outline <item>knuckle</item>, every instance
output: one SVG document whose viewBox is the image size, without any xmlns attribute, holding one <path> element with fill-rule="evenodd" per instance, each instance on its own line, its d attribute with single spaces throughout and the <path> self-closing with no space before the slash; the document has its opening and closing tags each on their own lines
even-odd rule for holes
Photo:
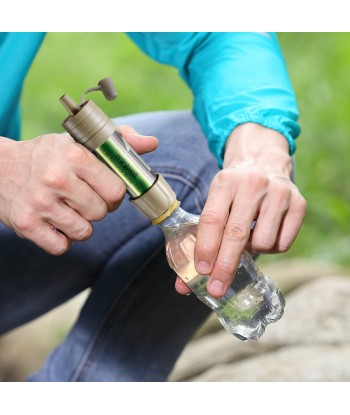
<svg viewBox="0 0 350 415">
<path fill-rule="evenodd" d="M 112 186 L 111 191 L 110 191 L 108 200 L 106 200 L 107 203 L 112 204 L 116 204 L 118 203 L 124 198 L 126 190 L 124 183 L 118 183 L 119 184 Z"/>
<path fill-rule="evenodd" d="M 254 251 L 255 252 L 265 252 L 269 251 L 274 247 L 275 241 L 271 239 L 266 239 L 255 238 L 252 242 L 252 248 Z"/>
<path fill-rule="evenodd" d="M 83 217 L 89 222 L 102 220 L 107 214 L 109 210 L 108 209 L 108 205 L 104 202 L 102 202 L 98 204 L 94 204 L 86 213 L 85 212 Z"/>
<path fill-rule="evenodd" d="M 31 205 L 35 211 L 43 211 L 48 209 L 51 205 L 51 203 L 47 195 L 44 194 L 39 192 L 34 192 L 32 195 Z"/>
<path fill-rule="evenodd" d="M 208 210 L 204 210 L 201 215 L 200 220 L 202 224 L 207 225 L 217 225 L 221 223 L 220 215 L 214 211 Z"/>
<path fill-rule="evenodd" d="M 117 131 L 118 131 L 120 135 L 124 136 L 131 135 L 138 135 L 138 132 L 132 127 L 128 125 L 119 125 Z"/>
<path fill-rule="evenodd" d="M 34 221 L 31 215 L 28 215 L 24 214 L 19 216 L 14 220 L 14 226 L 19 233 L 19 234 L 24 235 L 30 233 L 34 230 L 35 224 L 34 226 Z"/>
<path fill-rule="evenodd" d="M 228 239 L 233 241 L 242 243 L 247 241 L 249 237 L 249 233 L 247 229 L 239 223 L 230 223 L 225 227 L 224 234 Z"/>
<path fill-rule="evenodd" d="M 198 238 L 195 246 L 196 253 L 202 255 L 207 255 L 215 250 L 214 249 L 214 248 L 209 246 L 207 243 L 203 242 L 201 242 Z"/>
<path fill-rule="evenodd" d="M 59 256 L 67 252 L 70 246 L 69 240 L 66 237 L 66 240 L 60 240 L 48 249 L 49 253 L 55 256 Z"/>
<path fill-rule="evenodd" d="M 280 241 L 277 248 L 279 253 L 283 253 L 287 252 L 290 248 L 292 244 L 292 240 L 291 240 L 284 239 Z"/>
<path fill-rule="evenodd" d="M 296 209 L 302 213 L 303 214 L 305 214 L 307 210 L 307 203 L 304 197 L 300 194 L 299 194 L 297 199 L 295 203 L 296 205 Z"/>
<path fill-rule="evenodd" d="M 109 210 L 108 207 L 109 206 L 105 203 L 101 203 L 99 207 L 96 210 L 94 216 L 94 220 L 98 221 L 103 219 L 107 214 Z"/>
<path fill-rule="evenodd" d="M 222 262 L 218 262 L 216 265 L 217 270 L 222 274 L 230 276 L 232 276 L 232 275 L 234 271 L 234 266 L 228 262 L 226 261 Z"/>
<path fill-rule="evenodd" d="M 44 178 L 44 182 L 48 187 L 53 189 L 56 190 L 60 190 L 66 187 L 67 182 L 67 178 L 66 173 L 62 170 L 64 169 L 56 168 L 51 168 L 46 174 Z"/>
<path fill-rule="evenodd" d="M 58 134 L 55 134 L 55 138 L 56 140 L 58 139 L 62 142 L 64 141 L 66 143 L 75 143 L 74 139 L 72 137 L 69 133 L 65 132 Z"/>
<path fill-rule="evenodd" d="M 93 229 L 92 228 L 91 224 L 87 224 L 83 223 L 77 226 L 75 230 L 75 240 L 82 241 L 88 239 L 92 234 Z"/>
<path fill-rule="evenodd" d="M 217 173 L 213 181 L 214 186 L 225 187 L 232 182 L 232 171 L 228 169 L 224 169 Z"/>
<path fill-rule="evenodd" d="M 258 171 L 250 171 L 246 173 L 245 178 L 246 181 L 250 187 L 254 189 L 266 187 L 269 181 L 268 177 L 260 172 Z"/>
<path fill-rule="evenodd" d="M 71 143 L 73 144 L 69 146 L 69 152 L 68 150 L 65 154 L 66 156 L 66 160 L 71 164 L 75 166 L 78 165 L 78 166 L 84 163 L 87 157 L 86 152 L 83 147 L 80 146 L 75 143 Z"/>
<path fill-rule="evenodd" d="M 272 190 L 275 196 L 276 194 L 278 198 L 280 200 L 290 199 L 292 193 L 290 187 L 287 186 L 284 182 L 280 181 L 277 181 L 273 183 Z"/>
<path fill-rule="evenodd" d="M 216 247 L 212 246 L 208 246 L 208 244 L 203 243 L 198 240 L 197 239 L 197 243 L 195 245 L 195 258 L 199 261 L 206 261 L 211 262 L 212 258 L 216 259 L 216 255 L 218 250 Z"/>
</svg>

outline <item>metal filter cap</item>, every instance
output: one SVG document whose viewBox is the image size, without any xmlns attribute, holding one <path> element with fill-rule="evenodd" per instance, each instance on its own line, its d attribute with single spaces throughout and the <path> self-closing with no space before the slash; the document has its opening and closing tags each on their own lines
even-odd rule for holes
<svg viewBox="0 0 350 415">
<path fill-rule="evenodd" d="M 163 221 L 168 215 L 163 218 L 163 215 L 168 212 L 170 216 L 171 212 L 169 210 L 176 201 L 176 194 L 170 186 L 162 176 L 159 173 L 157 176 L 157 180 L 151 188 L 146 192 L 142 195 L 136 198 L 130 198 L 129 201 L 134 205 L 147 217 L 152 220 L 154 224 L 158 224 L 157 218 L 158 219 L 162 217 Z"/>
<path fill-rule="evenodd" d="M 74 100 L 67 95 L 60 97 L 60 101 L 65 107 L 69 111 L 70 115 L 66 118 L 62 124 L 65 129 L 75 140 L 89 149 L 89 150 L 94 151 L 109 137 L 116 131 L 116 126 L 109 118 L 93 101 L 89 100 L 85 102 L 80 106 L 77 105 Z"/>
</svg>

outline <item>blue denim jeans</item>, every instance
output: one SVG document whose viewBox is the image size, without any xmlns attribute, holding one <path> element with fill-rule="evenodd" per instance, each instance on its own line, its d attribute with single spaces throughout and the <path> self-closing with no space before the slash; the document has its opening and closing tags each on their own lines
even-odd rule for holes
<svg viewBox="0 0 350 415">
<path fill-rule="evenodd" d="M 188 297 L 177 294 L 174 288 L 175 274 L 166 263 L 163 234 L 159 228 L 155 227 L 130 204 L 126 197 L 119 209 L 101 221 L 94 223 L 94 235 L 87 241 L 74 244 L 68 252 L 58 257 L 49 255 L 29 241 L 21 239 L 11 230 L 0 224 L 0 333 L 4 333 L 37 317 L 66 301 L 87 288 L 92 288 L 76 322 L 65 339 L 51 354 L 42 368 L 28 379 L 34 381 L 165 381 L 180 353 L 197 328 L 211 311 L 193 295 Z M 217 161 L 209 151 L 206 140 L 197 122 L 189 112 L 158 112 L 123 117 L 116 120 L 117 124 L 129 124 L 144 134 L 154 135 L 159 138 L 160 145 L 156 151 L 143 157 L 154 170 L 161 173 L 174 189 L 185 210 L 198 214 L 204 205 L 211 180 L 218 171 Z"/>
</svg>

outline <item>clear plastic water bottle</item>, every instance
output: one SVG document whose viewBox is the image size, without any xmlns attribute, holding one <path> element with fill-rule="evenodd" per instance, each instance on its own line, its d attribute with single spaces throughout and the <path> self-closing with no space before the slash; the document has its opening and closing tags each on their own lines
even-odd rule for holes
<svg viewBox="0 0 350 415">
<path fill-rule="evenodd" d="M 224 328 L 232 334 L 242 340 L 257 340 L 264 332 L 267 325 L 280 319 L 284 311 L 285 299 L 275 283 L 258 269 L 248 252 L 244 251 L 241 258 L 240 264 L 231 285 L 224 296 L 217 298 L 210 296 L 207 291 L 206 286 L 209 277 L 205 275 L 198 275 L 194 263 L 194 248 L 196 240 L 199 216 L 190 214 L 179 207 L 159 224 L 164 233 L 166 241 L 166 254 L 170 266 L 192 290 L 200 300 L 215 312 Z"/>
</svg>

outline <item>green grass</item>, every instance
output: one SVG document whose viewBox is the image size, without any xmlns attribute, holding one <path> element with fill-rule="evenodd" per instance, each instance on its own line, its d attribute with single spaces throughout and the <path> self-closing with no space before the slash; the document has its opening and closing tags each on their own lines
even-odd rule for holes
<svg viewBox="0 0 350 415">
<path fill-rule="evenodd" d="M 301 232 L 291 250 L 282 257 L 300 257 L 315 258 L 350 265 L 350 187 L 347 182 L 350 177 L 350 133 L 349 129 L 350 101 L 350 34 L 281 33 L 279 37 L 299 103 L 302 133 L 297 142 L 298 148 L 296 155 L 296 178 L 298 186 L 308 202 L 308 213 Z M 97 93 L 93 99 L 111 116 L 115 116 L 138 112 L 169 109 L 191 109 L 192 98 L 191 93 L 173 68 L 155 63 L 141 52 L 124 34 L 100 33 L 51 33 L 46 38 L 38 56 L 33 65 L 25 84 L 22 102 L 23 124 L 23 138 L 29 138 L 45 133 L 62 130 L 61 122 L 66 115 L 58 100 L 64 92 L 78 100 L 83 90 L 96 84 L 99 79 L 111 75 L 116 82 L 119 96 L 116 102 L 108 103 Z"/>
<path fill-rule="evenodd" d="M 139 112 L 182 108 L 187 109 L 191 108 L 192 98 L 191 92 L 177 74 L 174 68 L 156 63 L 143 53 L 123 33 L 51 33 L 47 35 L 26 80 L 22 101 L 23 117 L 23 137 L 26 138 L 54 131 L 63 131 L 61 123 L 66 116 L 66 112 L 57 100 L 66 92 L 74 98 L 78 100 L 84 90 L 97 84 L 99 80 L 110 75 L 115 81 L 119 95 L 116 101 L 107 103 L 102 94 L 96 93 L 92 96 L 95 102 L 102 107 L 109 116 L 117 116 Z"/>
<path fill-rule="evenodd" d="M 302 133 L 298 141 L 296 180 L 301 191 L 308 202 L 308 213 L 302 230 L 291 251 L 293 255 L 312 257 L 350 265 L 349 251 L 350 247 L 350 187 L 347 182 L 350 177 L 350 134 L 349 127 L 350 105 L 350 34 L 324 33 L 301 34 L 281 34 L 280 39 L 299 104 Z"/>
</svg>

